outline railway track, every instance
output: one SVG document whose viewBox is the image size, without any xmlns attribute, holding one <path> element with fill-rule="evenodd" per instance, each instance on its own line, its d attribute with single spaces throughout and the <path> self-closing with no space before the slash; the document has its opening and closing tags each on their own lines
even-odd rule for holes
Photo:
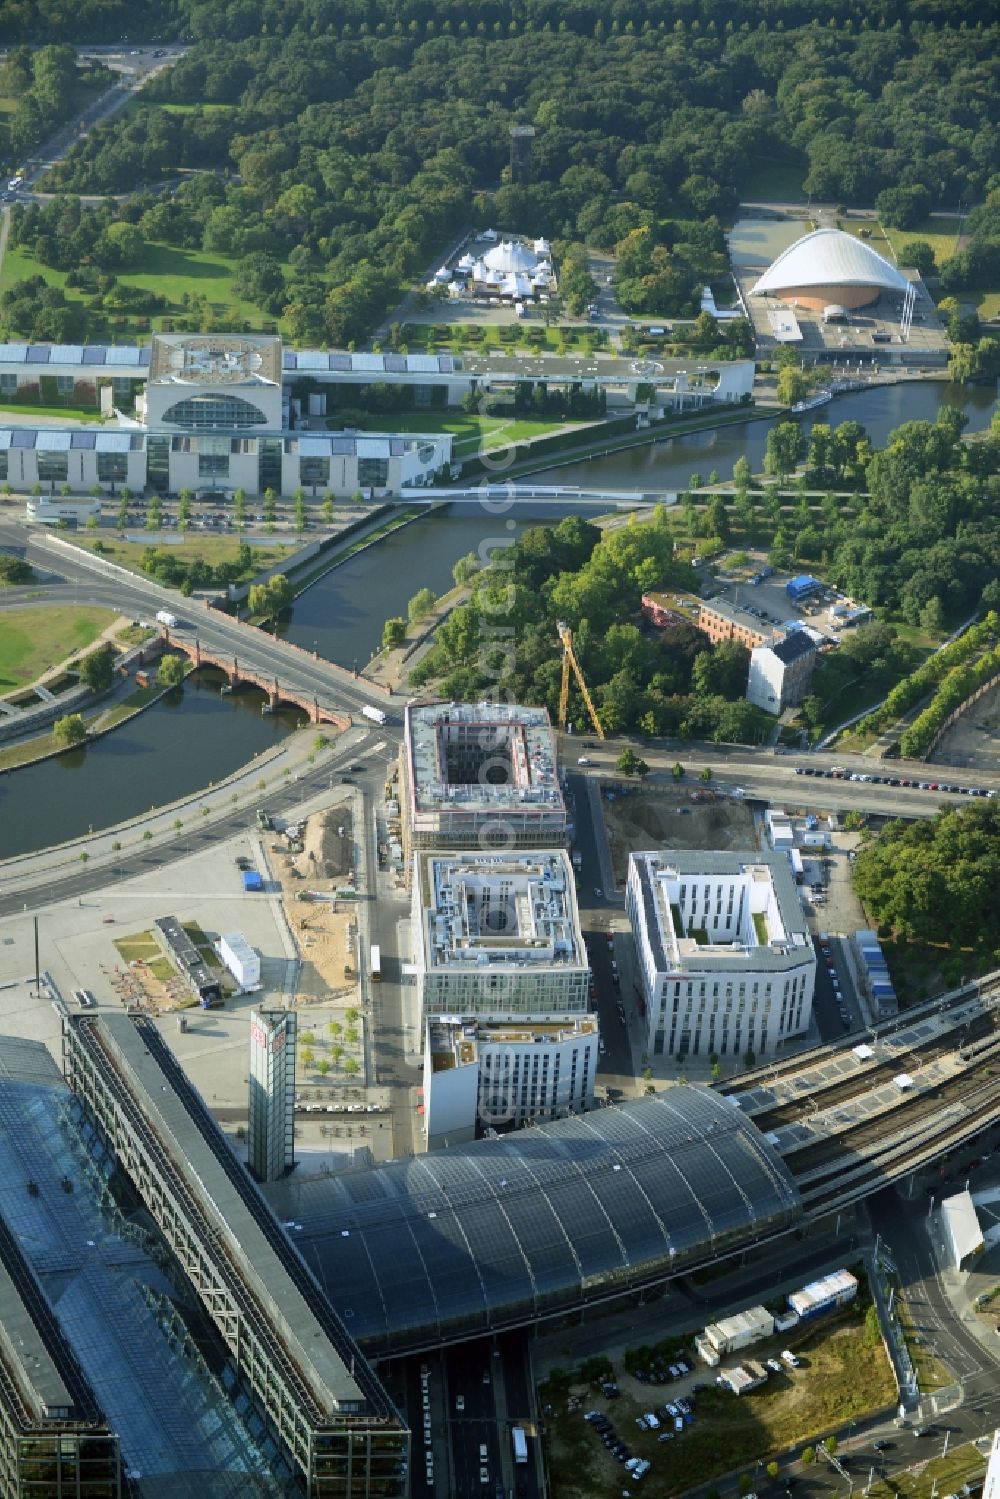
<svg viewBox="0 0 1000 1499">
<path fill-rule="evenodd" d="M 959 1009 L 964 1003 L 977 997 L 994 1006 L 1000 1005 L 1000 971 L 995 971 L 974 982 L 906 1009 L 891 1021 L 873 1028 L 853 1033 L 837 1044 L 825 1043 L 761 1065 L 720 1085 L 718 1090 L 729 1096 L 741 1096 L 759 1089 L 766 1089 L 781 1081 L 796 1077 L 824 1064 L 831 1057 L 864 1041 L 870 1044 L 875 1040 L 889 1041 L 900 1032 L 942 1013 L 945 1007 Z"/>
<path fill-rule="evenodd" d="M 943 1037 L 939 1034 L 903 1053 L 897 1052 L 884 1061 L 859 1067 L 856 1073 L 844 1079 L 831 1079 L 828 1084 L 819 1083 L 807 1096 L 824 1112 L 848 1102 L 888 1081 L 901 1072 L 913 1072 L 951 1051 L 959 1049 L 940 1045 Z M 777 1130 L 808 1118 L 812 1110 L 805 1097 L 800 1101 L 778 1104 L 774 1108 L 753 1112 L 753 1123 L 766 1132 Z M 960 1050 L 964 1051 L 978 1041 L 993 1037 L 1000 1031 L 1000 1009 L 991 1009 L 968 1023 Z"/>
<path fill-rule="evenodd" d="M 969 1088 L 967 1075 L 946 1096 L 927 1095 L 915 1109 L 907 1109 L 905 1119 L 894 1113 L 895 1129 L 885 1133 L 885 1120 L 872 1122 L 861 1130 L 816 1147 L 822 1153 L 791 1167 L 798 1183 L 806 1211 L 812 1215 L 868 1194 L 906 1175 L 1000 1120 L 1000 1059 L 990 1068 L 990 1075 Z M 883 1125 L 881 1140 L 874 1134 L 879 1121 Z"/>
</svg>

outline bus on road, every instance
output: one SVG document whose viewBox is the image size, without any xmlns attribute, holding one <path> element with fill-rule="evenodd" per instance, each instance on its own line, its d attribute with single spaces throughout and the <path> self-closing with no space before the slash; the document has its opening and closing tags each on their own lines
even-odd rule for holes
<svg viewBox="0 0 1000 1499">
<path fill-rule="evenodd" d="M 381 979 L 381 970 L 380 949 L 378 945 L 372 945 L 370 952 L 370 968 L 371 978 L 373 982 L 379 982 Z"/>
<path fill-rule="evenodd" d="M 528 1452 L 526 1434 L 523 1428 L 515 1425 L 512 1429 L 512 1439 L 514 1460 L 517 1465 L 526 1464 L 528 1460 Z"/>
</svg>

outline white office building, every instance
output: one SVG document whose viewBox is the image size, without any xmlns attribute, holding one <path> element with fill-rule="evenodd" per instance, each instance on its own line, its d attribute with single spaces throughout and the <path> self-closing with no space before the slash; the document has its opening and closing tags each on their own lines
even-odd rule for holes
<svg viewBox="0 0 1000 1499">
<path fill-rule="evenodd" d="M 16 416 L 0 429 L 0 481 L 19 489 L 68 485 L 75 493 L 126 486 L 133 491 L 234 493 L 240 487 L 247 494 L 309 492 L 378 497 L 432 482 L 451 462 L 452 437 L 445 433 L 369 433 L 306 428 L 292 423 L 289 369 L 280 338 L 272 335 L 156 333 L 149 347 L 0 344 L 0 396 L 15 413 L 19 403 L 64 404 L 71 419 L 74 407 L 100 407 L 110 425 L 50 428 L 16 424 Z"/>
<path fill-rule="evenodd" d="M 817 642 L 806 629 L 795 629 L 771 644 L 757 645 L 751 652 L 746 697 L 750 703 L 778 717 L 788 706 L 798 705 L 804 700 L 818 654 Z"/>
<path fill-rule="evenodd" d="M 496 1023 L 474 1019 L 431 1019 L 427 1020 L 424 1072 L 424 1108 L 428 1150 L 474 1138 L 478 1131 L 515 1127 L 540 1119 L 552 1119 L 587 1110 L 592 1106 L 599 1042 L 597 1015 L 582 1015 L 544 1022 Z"/>
<path fill-rule="evenodd" d="M 678 851 L 632 853 L 625 897 L 636 946 L 637 968 L 645 1001 L 648 1052 L 653 1055 L 739 1056 L 748 1051 L 759 1057 L 772 1054 L 785 1042 L 806 1032 L 810 1023 L 816 959 L 787 857 L 782 853 Z"/>
<path fill-rule="evenodd" d="M 567 812 L 557 773 L 555 739 L 546 709 L 498 702 L 432 702 L 411 704 L 405 708 L 401 768 L 404 854 L 417 849 L 564 848 L 567 838 Z"/>
</svg>

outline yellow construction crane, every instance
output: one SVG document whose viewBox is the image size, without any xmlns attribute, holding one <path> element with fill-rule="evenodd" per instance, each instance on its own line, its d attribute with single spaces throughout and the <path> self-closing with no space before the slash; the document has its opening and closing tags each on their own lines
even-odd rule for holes
<svg viewBox="0 0 1000 1499">
<path fill-rule="evenodd" d="M 595 731 L 599 739 L 604 740 L 605 735 L 573 649 L 573 638 L 571 629 L 565 622 L 559 621 L 556 626 L 563 650 L 562 675 L 559 708 L 559 729 L 566 730 L 569 690 L 569 675 L 571 666 Z"/>
</svg>

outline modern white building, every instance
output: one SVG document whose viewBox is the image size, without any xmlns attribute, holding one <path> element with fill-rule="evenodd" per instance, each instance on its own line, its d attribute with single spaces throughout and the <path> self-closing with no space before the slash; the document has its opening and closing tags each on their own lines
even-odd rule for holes
<svg viewBox="0 0 1000 1499">
<path fill-rule="evenodd" d="M 974 1200 L 967 1189 L 942 1199 L 941 1205 L 941 1218 L 943 1237 L 950 1254 L 953 1266 L 960 1271 L 985 1250 L 985 1243 Z"/>
<path fill-rule="evenodd" d="M 234 932 L 221 936 L 219 943 L 219 953 L 223 963 L 241 988 L 245 990 L 252 989 L 260 985 L 261 961 L 259 953 L 251 945 L 243 933 Z"/>
<path fill-rule="evenodd" d="M 788 707 L 801 703 L 805 698 L 818 651 L 817 643 L 805 629 L 793 629 L 786 635 L 770 644 L 759 645 L 751 650 L 746 696 L 749 703 L 778 716 Z"/>
<path fill-rule="evenodd" d="M 480 1017 L 508 1022 L 529 1016 L 540 1019 L 587 1014 L 590 969 L 579 918 L 572 865 L 565 849 L 502 852 L 417 852 L 412 887 L 413 960 L 422 1012 L 426 1017 Z"/>
<path fill-rule="evenodd" d="M 148 349 L 108 346 L 0 345 L 0 395 L 14 411 L 19 403 L 65 404 L 68 417 L 76 406 L 97 404 L 118 423 L 115 427 L 11 425 L 0 429 L 0 480 L 18 489 L 68 484 L 74 491 L 89 491 L 94 485 L 174 493 L 181 489 L 259 495 L 269 488 L 288 495 L 298 488 L 344 496 L 359 491 L 375 497 L 430 483 L 450 464 L 452 444 L 450 433 L 402 434 L 292 429 L 289 387 L 281 339 L 270 335 L 155 334 Z M 330 355 L 322 355 L 329 375 Z"/>
<path fill-rule="evenodd" d="M 481 1020 L 435 1019 L 427 1020 L 424 1071 L 424 1108 L 428 1150 L 474 1138 L 478 1131 L 514 1127 L 540 1119 L 551 1119 L 589 1110 L 592 1105 L 599 1044 L 597 1015 L 580 1015 L 549 1022 L 493 1023 Z"/>
<path fill-rule="evenodd" d="M 255 1177 L 262 1182 L 277 1180 L 294 1166 L 294 1121 L 297 1015 L 294 1010 L 257 1011 L 250 1014 L 250 1057 L 248 1111 L 248 1164 Z"/>
<path fill-rule="evenodd" d="M 655 1055 L 768 1055 L 809 1028 L 816 961 L 798 894 L 786 855 L 751 852 L 649 851 L 630 854 L 626 901 L 636 947 L 637 967 L 645 1002 L 648 1053 Z"/>
<path fill-rule="evenodd" d="M 564 848 L 567 840 L 567 812 L 557 773 L 555 740 L 546 709 L 493 702 L 467 703 L 433 702 L 410 704 L 405 710 L 401 765 L 403 844 L 407 859 L 413 849 Z"/>
<path fill-rule="evenodd" d="M 499 1129 L 588 1109 L 592 1104 L 599 1045 L 597 1016 L 588 1013 L 589 962 L 579 920 L 572 867 L 566 850 L 518 850 L 511 853 L 419 852 L 414 857 L 413 901 L 414 967 L 424 1023 L 424 1110 L 429 1148 L 473 1137 L 478 1129 Z"/>
</svg>

